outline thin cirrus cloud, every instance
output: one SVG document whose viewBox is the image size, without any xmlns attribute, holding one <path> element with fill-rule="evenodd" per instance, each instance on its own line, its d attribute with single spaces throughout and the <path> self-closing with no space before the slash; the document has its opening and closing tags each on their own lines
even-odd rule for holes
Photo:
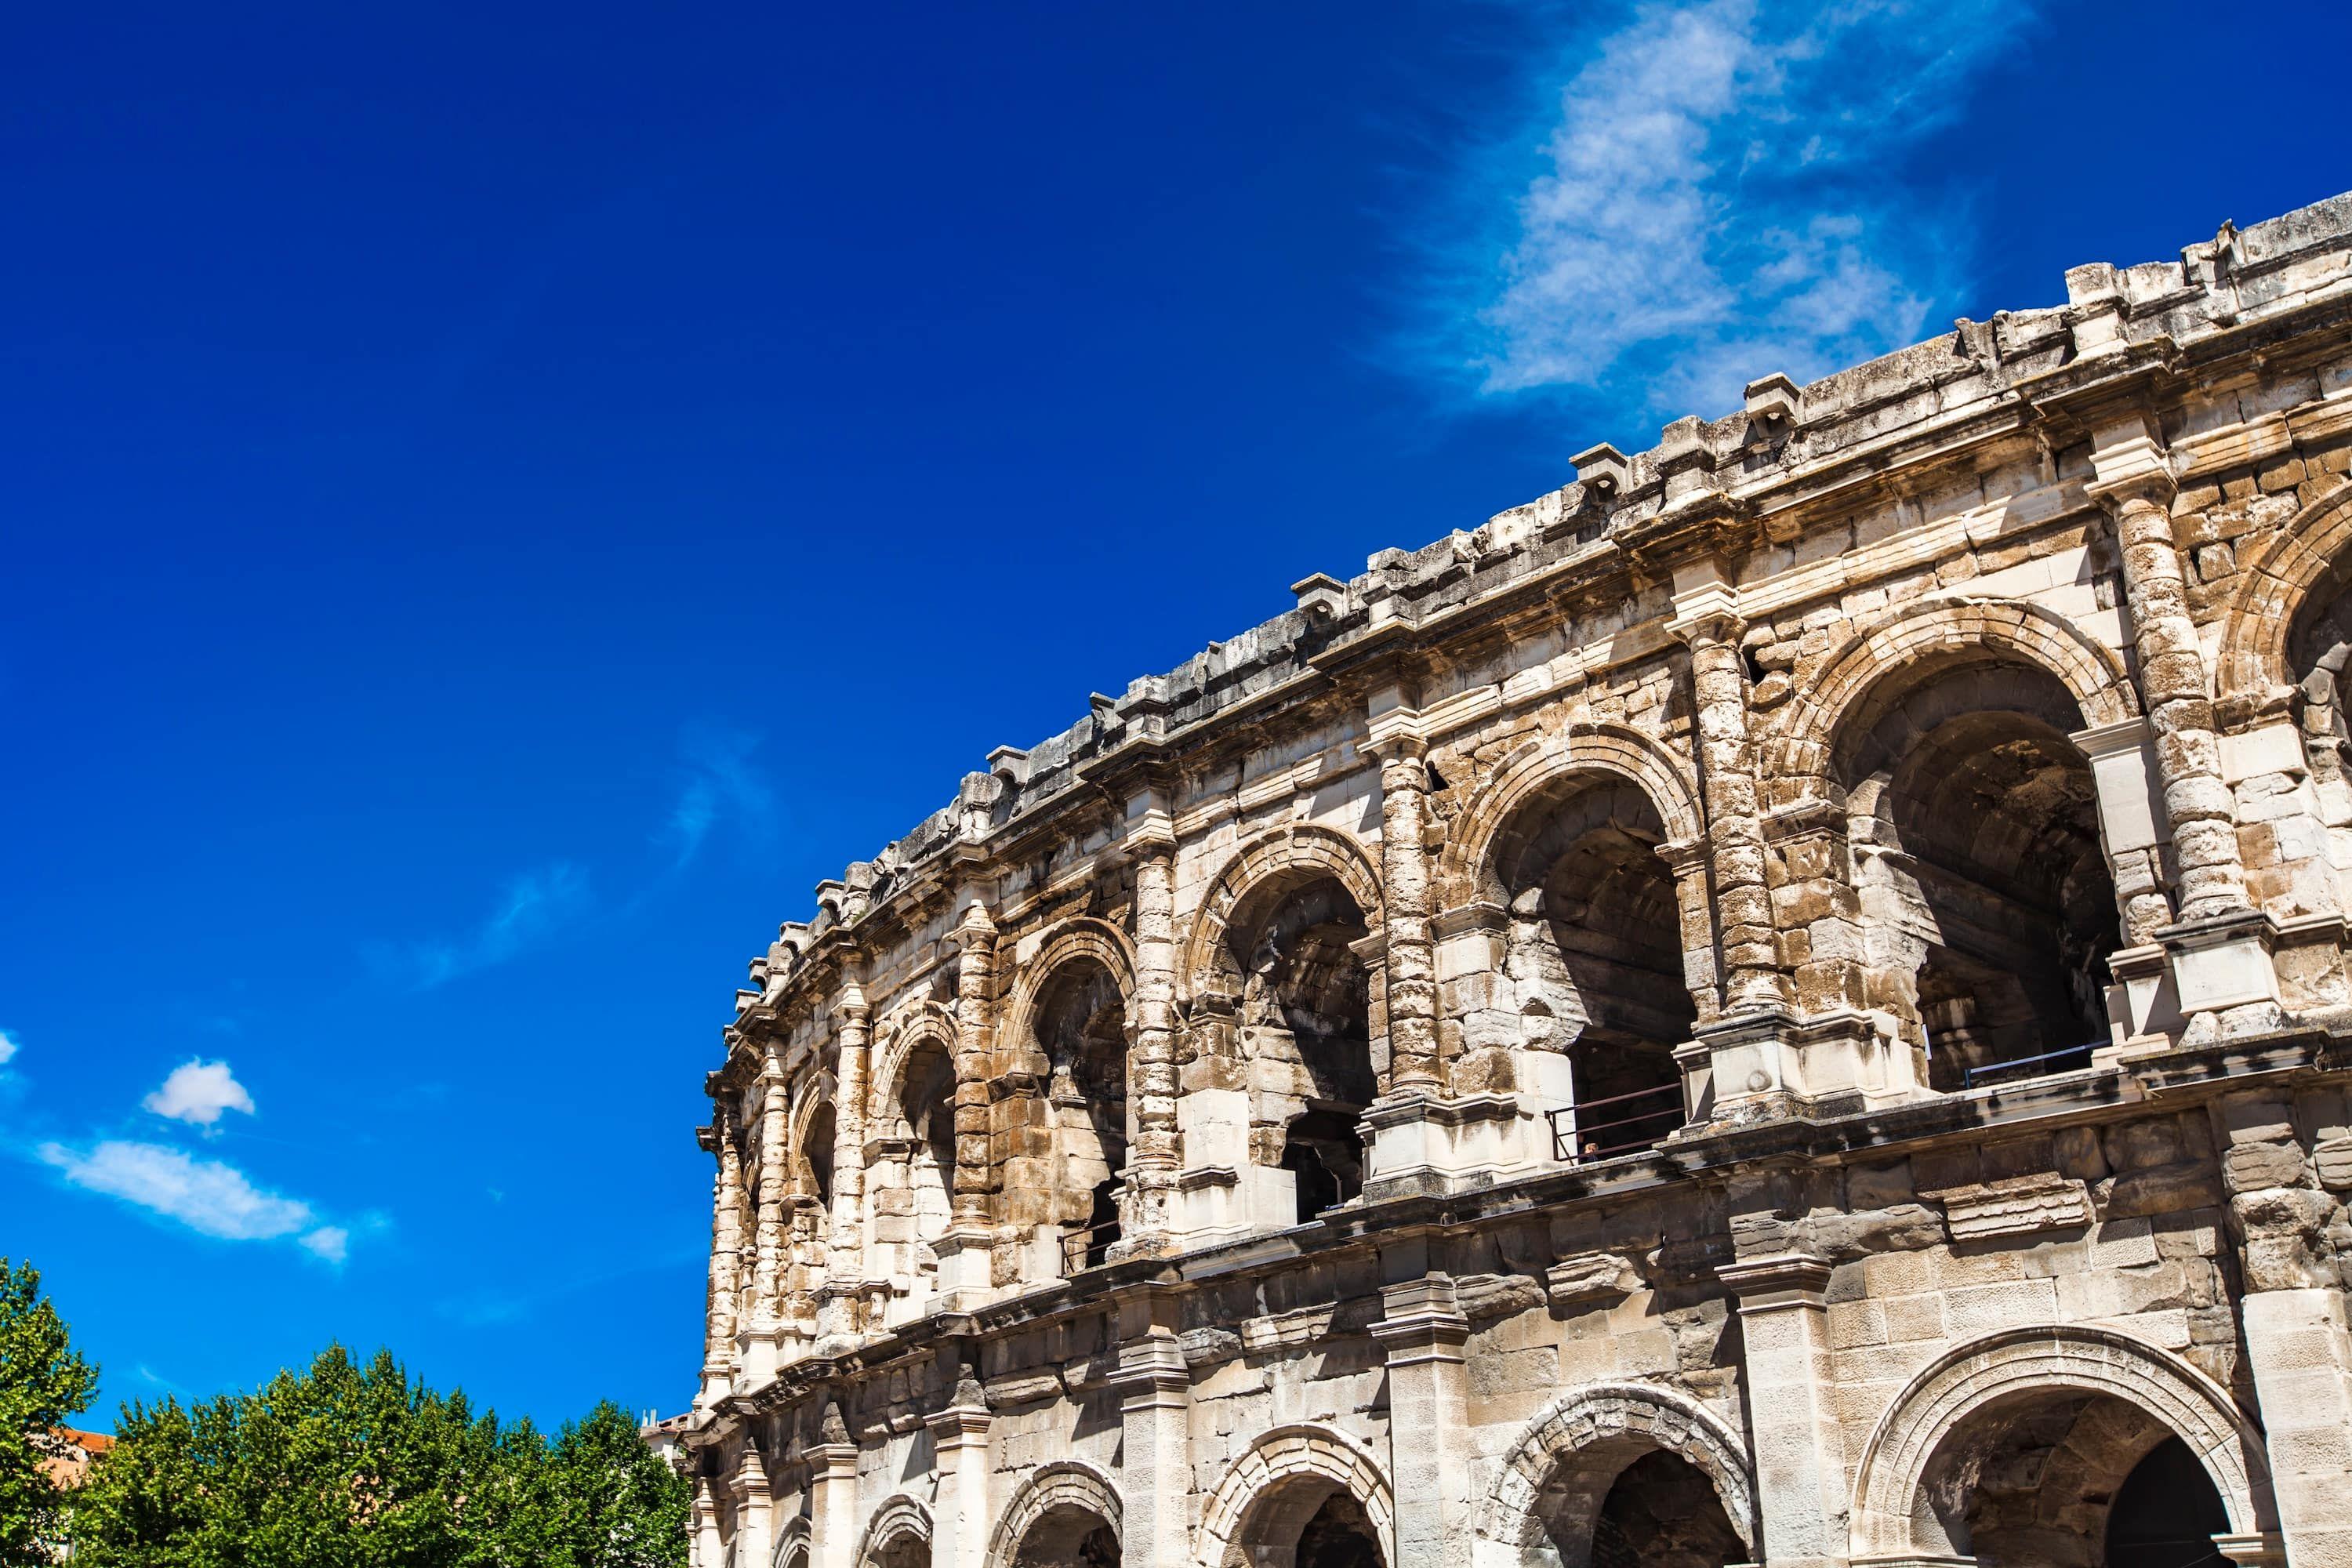
<svg viewBox="0 0 2352 1568">
<path fill-rule="evenodd" d="M 39 1147 L 38 1157 L 78 1187 L 121 1200 L 212 1237 L 236 1242 L 289 1239 L 324 1261 L 341 1264 L 348 1256 L 349 1233 L 346 1227 L 321 1224 L 310 1204 L 258 1187 L 238 1168 L 218 1160 L 199 1159 L 169 1146 L 126 1140 L 103 1140 L 85 1149 L 51 1142 Z"/>
<path fill-rule="evenodd" d="M 1408 338 L 1414 364 L 1484 398 L 1575 389 L 1645 414 L 1718 413 L 1739 403 L 1742 383 L 1778 369 L 1802 379 L 1916 342 L 1957 287 L 1958 191 L 1899 173 L 1901 157 L 1954 121 L 1970 83 L 2032 20 L 2027 0 L 1706 0 L 1642 6 L 1594 26 L 1562 11 L 1563 46 L 1533 100 L 1540 108 L 1496 132 L 1452 173 L 1438 232 L 1451 237 L 1423 254 L 1425 315 Z"/>
<path fill-rule="evenodd" d="M 379 977 L 419 990 L 428 990 L 507 961 L 541 944 L 567 924 L 584 916 L 593 905 L 586 870 L 570 861 L 559 861 L 509 880 L 492 911 L 475 929 L 460 938 L 405 943 L 372 943 L 363 951 L 367 963 Z"/>
<path fill-rule="evenodd" d="M 654 838 L 673 855 L 673 869 L 681 869 L 695 858 L 721 816 L 732 817 L 755 842 L 763 842 L 772 833 L 776 806 L 773 791 L 751 765 L 750 757 L 760 738 L 751 732 L 706 727 L 690 728 L 681 741 L 680 754 L 686 776 L 672 811 Z"/>
<path fill-rule="evenodd" d="M 226 1061 L 207 1062 L 196 1058 L 173 1070 L 160 1088 L 143 1100 L 144 1109 L 160 1116 L 207 1128 L 216 1125 L 225 1112 L 233 1110 L 251 1116 L 256 1108 L 247 1089 L 236 1079 Z"/>
<path fill-rule="evenodd" d="M 760 737 L 749 732 L 704 725 L 688 729 L 680 741 L 680 777 L 671 807 L 651 837 L 654 847 L 667 853 L 669 863 L 664 873 L 619 903 L 600 903 L 592 892 L 589 872 L 574 860 L 560 860 L 509 879 L 491 913 L 463 936 L 418 942 L 368 943 L 362 952 L 377 979 L 415 990 L 429 990 L 499 964 L 539 948 L 563 930 L 598 913 L 623 918 L 641 909 L 650 894 L 693 862 L 720 823 L 730 823 L 756 846 L 772 837 L 777 812 L 775 793 L 751 763 Z"/>
</svg>

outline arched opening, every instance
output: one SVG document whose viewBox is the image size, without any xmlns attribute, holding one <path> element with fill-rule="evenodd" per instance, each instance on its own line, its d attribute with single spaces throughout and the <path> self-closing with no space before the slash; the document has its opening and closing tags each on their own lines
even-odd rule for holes
<svg viewBox="0 0 2352 1568">
<path fill-rule="evenodd" d="M 1746 1559 L 1747 1552 L 1706 1475 L 1678 1455 L 1654 1450 L 1634 1460 L 1613 1481 L 1593 1522 L 1591 1568 L 1718 1568 Z"/>
<path fill-rule="evenodd" d="M 1358 1123 L 1377 1091 L 1370 1053 L 1368 973 L 1353 945 L 1368 935 L 1362 910 L 1338 879 L 1326 876 L 1268 896 L 1259 918 L 1227 929 L 1232 959 L 1242 977 L 1239 1010 L 1242 1047 L 1254 1095 L 1254 1146 L 1273 1145 L 1273 1163 L 1293 1174 L 1297 1192 L 1296 1217 L 1301 1224 L 1361 1191 L 1364 1152 Z"/>
<path fill-rule="evenodd" d="M 1564 1062 L 1570 1116 L 1556 1117 L 1563 1152 L 1586 1161 L 1647 1148 L 1683 1121 L 1680 1074 L 1672 1051 L 1688 1040 L 1697 1014 L 1685 980 L 1683 937 L 1673 873 L 1658 852 L 1666 832 L 1649 795 L 1629 782 L 1572 778 L 1519 807 L 1496 838 L 1493 865 L 1510 916 L 1504 968 L 1527 1050 Z M 1559 1079 L 1531 1063 L 1538 1079 Z"/>
<path fill-rule="evenodd" d="M 2042 668 L 1971 648 L 1876 690 L 1842 730 L 1836 780 L 1844 790 L 1875 1003 L 1904 1018 L 1914 1046 L 1925 1051 L 1930 1086 L 1948 1091 L 2008 1076 L 2080 1068 L 2108 1032 L 2104 1000 L 2107 957 L 2120 940 L 2116 893 L 2099 834 L 2095 788 L 2086 759 L 2067 737 L 2084 725 L 2079 708 L 2062 682 Z"/>
<path fill-rule="evenodd" d="M 1622 1429 L 1558 1455 L 1535 1489 L 1515 1542 L 1526 1568 L 1723 1568 L 1726 1563 L 1751 1561 L 1753 1556 L 1709 1475 L 1683 1455 L 1658 1446 L 1655 1436 Z"/>
<path fill-rule="evenodd" d="M 877 1546 L 868 1558 L 868 1568 L 929 1568 L 931 1554 L 929 1542 L 911 1532 L 903 1532 L 893 1536 Z"/>
<path fill-rule="evenodd" d="M 1119 1568 L 1120 1548 L 1116 1529 L 1092 1510 L 1066 1503 L 1048 1508 L 1024 1534 L 1010 1568 Z"/>
<path fill-rule="evenodd" d="M 1360 1501 L 1336 1480 L 1316 1474 L 1294 1474 L 1276 1480 L 1252 1501 L 1221 1568 L 1387 1568 L 1377 1530 Z"/>
<path fill-rule="evenodd" d="M 898 1284 L 893 1315 L 915 1311 L 936 1287 L 939 1263 L 935 1247 L 949 1227 L 955 1158 L 953 1104 L 955 1074 L 952 1058 L 940 1040 L 927 1037 L 914 1045 L 904 1063 L 883 1139 L 877 1142 L 866 1200 L 877 1257 Z"/>
<path fill-rule="evenodd" d="M 2057 1389 L 2023 1393 L 1978 1408 L 1938 1443 L 1927 1462 L 1914 1509 L 1914 1539 L 1976 1559 L 1981 1568 L 2184 1568 L 2217 1562 L 2210 1537 L 2229 1528 L 2220 1492 L 2195 1456 L 2156 1415 L 2117 1395 Z"/>
<path fill-rule="evenodd" d="M 833 1102 L 824 1100 L 813 1110 L 804 1124 L 801 1143 L 801 1182 L 804 1194 L 814 1199 L 821 1211 L 829 1210 L 832 1198 L 836 1121 Z"/>
<path fill-rule="evenodd" d="M 1066 1268 L 1073 1270 L 1101 1264 L 1119 1236 L 1118 1198 L 1128 1146 L 1126 1002 L 1118 978 L 1105 964 L 1092 958 L 1076 958 L 1060 966 L 1038 994 L 1034 1016 L 1034 1044 L 1045 1079 L 1043 1102 L 1027 1106 L 1024 1127 L 1015 1127 L 1008 1142 L 1007 1184 L 1032 1177 L 1048 1211 L 1038 1217 L 1060 1226 Z M 1022 1203 L 1008 1204 L 1009 1215 L 1024 1219 Z"/>
</svg>

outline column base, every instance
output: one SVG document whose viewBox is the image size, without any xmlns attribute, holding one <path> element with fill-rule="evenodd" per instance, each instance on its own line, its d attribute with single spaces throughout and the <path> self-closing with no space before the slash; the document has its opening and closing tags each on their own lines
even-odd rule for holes
<svg viewBox="0 0 2352 1568">
<path fill-rule="evenodd" d="M 1782 1005 L 1732 1014 L 1694 1028 L 1694 1040 L 1674 1053 L 1685 1074 L 1690 1124 L 1669 1142 L 1750 1122 L 1845 1114 L 1915 1101 L 1934 1095 L 1919 1079 L 1912 1047 L 1895 1035 L 1886 1016 L 1843 1008 L 1806 1016 Z"/>
<path fill-rule="evenodd" d="M 2275 1532 L 2253 1532 L 2239 1534 L 2217 1534 L 2211 1537 L 2216 1552 L 2240 1568 L 2286 1568 L 2287 1559 L 2283 1534 Z"/>
<path fill-rule="evenodd" d="M 1471 1183 L 1483 1186 L 1549 1167 L 1549 1126 L 1517 1094 L 1482 1094 L 1446 1099 L 1433 1089 L 1415 1088 L 1381 1097 L 1366 1111 L 1360 1124 L 1367 1154 L 1363 1197 L 1371 1203 L 1415 1195 L 1444 1195 Z"/>
<path fill-rule="evenodd" d="M 2180 1037 L 2184 1044 L 2223 1036 L 2260 1032 L 2280 1026 L 2285 1020 L 2279 1005 L 2279 986 L 2273 956 L 2278 934 L 2278 924 L 2263 911 L 2244 909 L 2202 919 L 2181 921 L 2155 933 L 2168 960 L 2179 1013 L 2187 1021 Z"/>
</svg>

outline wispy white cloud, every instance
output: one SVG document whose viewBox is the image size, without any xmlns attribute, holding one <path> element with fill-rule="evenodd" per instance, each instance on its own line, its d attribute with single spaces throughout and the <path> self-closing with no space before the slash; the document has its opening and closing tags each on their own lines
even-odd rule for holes
<svg viewBox="0 0 2352 1568">
<path fill-rule="evenodd" d="M 2030 0 L 1699 0 L 1643 5 L 1592 24 L 1590 12 L 1553 13 L 1563 42 L 1533 118 L 1504 129 L 1465 163 L 1449 199 L 1448 238 L 1427 251 L 1432 320 L 1414 337 L 1416 360 L 1486 395 L 1578 387 L 1649 413 L 1717 412 L 1738 404 L 1742 382 L 1778 369 L 1802 378 L 1916 341 L 1955 289 L 1965 247 L 1948 183 L 1928 189 L 1898 170 L 1899 159 L 1958 112 L 1970 80 L 2032 21 Z"/>
<path fill-rule="evenodd" d="M 495 909 L 474 931 L 462 938 L 404 943 L 371 943 L 363 950 L 368 963 L 380 978 L 416 989 L 430 989 L 509 960 L 540 944 L 565 925 L 583 916 L 593 905 L 587 871 L 574 863 L 561 861 L 513 879 L 506 886 Z"/>
<path fill-rule="evenodd" d="M 0 1028 L 0 1066 L 5 1066 L 19 1051 L 19 1045 L 9 1031 Z"/>
<path fill-rule="evenodd" d="M 108 1139 L 84 1150 L 55 1142 L 40 1145 L 37 1155 L 75 1185 L 129 1203 L 209 1237 L 235 1241 L 266 1241 L 289 1237 L 326 1261 L 341 1262 L 347 1252 L 348 1233 L 340 1227 L 320 1225 L 311 1205 L 257 1186 L 241 1170 L 222 1161 L 196 1158 L 167 1145 Z"/>
<path fill-rule="evenodd" d="M 671 850 L 674 869 L 692 861 L 722 816 L 730 816 L 757 840 L 763 840 L 772 830 L 776 804 L 772 789 L 751 766 L 750 758 L 760 738 L 748 732 L 709 726 L 691 727 L 681 739 L 680 752 L 685 776 L 672 811 L 654 837 L 656 843 Z"/>
<path fill-rule="evenodd" d="M 142 1100 L 145 1109 L 161 1116 L 206 1127 L 216 1124 L 225 1111 L 234 1110 L 251 1116 L 256 1107 L 247 1090 L 234 1077 L 226 1061 L 208 1062 L 194 1058 L 173 1070 L 161 1087 Z"/>
</svg>

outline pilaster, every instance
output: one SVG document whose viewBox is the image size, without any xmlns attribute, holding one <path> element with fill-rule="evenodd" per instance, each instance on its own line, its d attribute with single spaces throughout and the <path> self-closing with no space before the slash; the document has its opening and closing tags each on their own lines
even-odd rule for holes
<svg viewBox="0 0 2352 1568">
<path fill-rule="evenodd" d="M 1119 1297 L 1120 1354 L 1112 1384 L 1119 1395 L 1122 1425 L 1122 1562 L 1129 1568 L 1188 1568 L 1193 1523 L 1189 1504 L 1192 1476 L 1189 1447 L 1192 1376 L 1176 1336 L 1179 1313 L 1176 1297 L 1163 1289 L 1147 1285 Z"/>
<path fill-rule="evenodd" d="M 767 1564 L 772 1554 L 774 1500 L 766 1464 L 756 1442 L 746 1440 L 735 1479 L 738 1500 L 735 1535 L 735 1557 L 738 1564 Z"/>
<path fill-rule="evenodd" d="M 1762 1536 L 1760 1556 L 1774 1568 L 1843 1563 L 1847 1549 L 1847 1493 L 1843 1445 L 1830 1394 L 1833 1385 L 1825 1293 L 1832 1265 L 1809 1252 L 1785 1252 L 1742 1259 L 1719 1268 L 1718 1277 L 1736 1294 L 1745 1347 L 1744 1372 Z"/>
<path fill-rule="evenodd" d="M 773 1375 L 781 1358 L 782 1277 L 786 1242 L 786 1203 L 791 1176 L 789 1111 L 790 1083 L 772 1049 L 766 1055 L 759 1082 L 761 1097 L 760 1142 L 757 1175 L 751 1315 L 741 1332 L 739 1365 L 745 1385 L 751 1386 Z"/>
<path fill-rule="evenodd" d="M 829 1349 L 858 1332 L 865 1267 L 864 1196 L 870 1008 L 856 975 L 845 975 L 835 1001 L 836 1027 L 833 1204 L 827 1246 L 824 1286 L 820 1298 L 818 1331 L 820 1349 Z"/>
<path fill-rule="evenodd" d="M 1384 1351 L 1390 1386 L 1391 1471 L 1395 1498 L 1395 1546 L 1399 1562 L 1444 1568 L 1468 1563 L 1471 1533 L 1469 1421 L 1465 1350 L 1470 1325 L 1457 1302 L 1454 1279 L 1433 1270 L 1383 1287 L 1384 1315 L 1370 1331 Z"/>
<path fill-rule="evenodd" d="M 742 1185 L 740 1155 L 733 1133 L 733 1118 L 724 1104 L 715 1107 L 713 1124 L 699 1134 L 703 1146 L 715 1153 L 718 1166 L 714 1183 L 712 1247 L 707 1299 L 706 1349 L 698 1405 L 707 1407 L 729 1394 L 735 1365 L 738 1305 L 740 1285 Z"/>
<path fill-rule="evenodd" d="M 1174 858 L 1176 846 L 1167 790 L 1158 786 L 1145 788 L 1129 802 L 1127 844 L 1134 858 L 1136 1023 L 1129 1068 L 1129 1089 L 1136 1128 L 1124 1174 L 1124 1203 L 1120 1237 L 1111 1252 L 1114 1258 L 1160 1254 L 1172 1247 L 1173 1195 L 1182 1156 L 1179 1127 L 1175 1001 L 1177 954 L 1174 907 Z"/>
<path fill-rule="evenodd" d="M 845 1428 L 828 1435 L 825 1441 L 804 1451 L 811 1475 L 812 1499 L 813 1568 L 857 1568 L 856 1552 L 860 1536 L 857 1500 L 858 1447 L 847 1439 Z M 827 1411 L 827 1426 L 839 1428 L 838 1409 Z"/>
<path fill-rule="evenodd" d="M 976 1378 L 967 1367 L 957 1384 L 950 1405 L 928 1419 L 939 1488 L 933 1508 L 932 1568 L 982 1568 L 991 1524 L 988 1487 L 989 1460 L 988 1439 L 992 1419 Z"/>
<path fill-rule="evenodd" d="M 940 1286 L 944 1290 L 988 1288 L 992 1278 L 989 1201 L 992 1167 L 989 1119 L 989 1046 L 993 1000 L 993 967 L 997 932 L 986 908 L 976 900 L 970 903 L 953 936 L 962 950 L 957 982 L 958 1029 L 954 1103 L 955 1163 L 949 1228 L 935 1247 L 940 1260 Z"/>
</svg>

